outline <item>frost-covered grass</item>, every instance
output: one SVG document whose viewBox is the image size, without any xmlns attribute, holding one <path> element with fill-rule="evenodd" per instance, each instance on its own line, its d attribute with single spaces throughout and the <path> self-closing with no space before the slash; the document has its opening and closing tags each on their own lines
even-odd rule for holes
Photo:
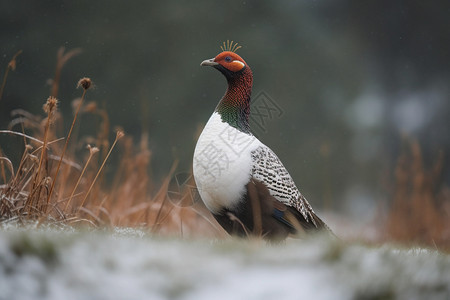
<svg viewBox="0 0 450 300">
<path fill-rule="evenodd" d="M 75 231 L 48 229 L 29 230 L 8 229 L 0 231 L 0 299 L 228 299 L 450 299 L 450 256 L 436 251 L 423 249 L 402 249 L 391 246 L 376 248 L 355 244 L 344 244 L 328 237 L 318 236 L 302 240 L 291 240 L 279 245 L 269 245 L 260 240 L 234 240 L 184 239 L 153 236 L 143 231 L 122 228 L 114 231 Z"/>
</svg>

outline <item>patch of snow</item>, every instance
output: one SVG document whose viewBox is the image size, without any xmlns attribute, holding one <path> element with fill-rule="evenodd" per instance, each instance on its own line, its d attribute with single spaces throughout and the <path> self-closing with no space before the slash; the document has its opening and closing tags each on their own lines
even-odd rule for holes
<svg viewBox="0 0 450 300">
<path fill-rule="evenodd" d="M 69 299 L 269 299 L 358 299 L 363 298 L 428 299 L 448 299 L 450 294 L 450 256 L 432 250 L 414 249 L 402 249 L 386 246 L 379 248 L 373 248 L 352 244 L 347 245 L 323 236 L 312 237 L 304 240 L 291 240 L 279 245 L 269 245 L 261 241 L 249 240 L 186 240 L 153 236 L 142 230 L 117 228 L 112 231 L 69 231 L 48 229 L 36 230 L 0 230 L 0 299 Z"/>
</svg>

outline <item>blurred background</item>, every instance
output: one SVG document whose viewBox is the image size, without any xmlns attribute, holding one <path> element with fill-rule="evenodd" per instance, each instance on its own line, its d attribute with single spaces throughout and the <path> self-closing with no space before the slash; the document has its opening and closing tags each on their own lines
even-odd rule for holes
<svg viewBox="0 0 450 300">
<path fill-rule="evenodd" d="M 226 89 L 226 81 L 220 73 L 210 68 L 200 68 L 200 62 L 219 53 L 222 42 L 230 39 L 243 46 L 238 52 L 251 67 L 254 75 L 253 104 L 264 117 L 251 119 L 255 134 L 278 154 L 301 190 L 317 210 L 338 212 L 362 221 L 374 218 L 380 205 L 388 205 L 394 189 L 397 160 L 403 151 L 409 151 L 408 141 L 417 140 L 421 150 L 425 167 L 434 165 L 441 152 L 444 158 L 440 174 L 433 186 L 437 190 L 449 185 L 450 175 L 448 156 L 450 145 L 450 2 L 446 1 L 242 1 L 233 3 L 222 1 L 40 1 L 0 1 L 0 67 L 4 70 L 15 53 L 24 50 L 17 60 L 17 69 L 9 75 L 0 105 L 0 128 L 6 128 L 11 120 L 10 112 L 18 107 L 43 116 L 42 105 L 50 94 L 49 80 L 55 76 L 56 54 L 60 46 L 69 50 L 79 48 L 83 51 L 71 59 L 63 68 L 58 96 L 68 131 L 72 111 L 71 102 L 82 94 L 75 87 L 79 78 L 86 76 L 91 77 L 97 87 L 87 93 L 87 100 L 96 102 L 108 112 L 112 126 L 119 126 L 139 144 L 142 134 L 147 134 L 152 156 L 151 172 L 157 182 L 167 175 L 175 159 L 179 159 L 178 172 L 190 171 L 197 136 Z M 8 138 L 0 137 L 0 145 L 7 156 L 13 156 L 17 151 Z M 82 123 L 81 130 L 89 130 L 89 123 Z M 278 110 L 276 114 L 270 114 L 267 106 Z M 114 167 L 114 158 L 107 163 Z"/>
</svg>

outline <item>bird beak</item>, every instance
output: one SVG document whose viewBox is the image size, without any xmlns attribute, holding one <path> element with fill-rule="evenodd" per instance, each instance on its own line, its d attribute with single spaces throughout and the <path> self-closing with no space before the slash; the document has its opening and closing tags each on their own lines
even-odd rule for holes
<svg viewBox="0 0 450 300">
<path fill-rule="evenodd" d="M 214 58 L 211 59 L 208 59 L 203 61 L 200 65 L 201 66 L 215 66 L 219 64 L 220 63 L 214 62 Z"/>
</svg>

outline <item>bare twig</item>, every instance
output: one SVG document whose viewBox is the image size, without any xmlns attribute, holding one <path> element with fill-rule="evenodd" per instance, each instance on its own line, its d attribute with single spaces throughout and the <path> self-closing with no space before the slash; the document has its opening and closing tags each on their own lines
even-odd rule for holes
<svg viewBox="0 0 450 300">
<path fill-rule="evenodd" d="M 95 183 L 105 164 L 116 144 L 118 140 L 124 136 L 124 133 L 120 131 L 119 130 L 116 134 L 116 137 L 113 144 L 110 149 L 108 153 L 98 171 L 86 194 L 81 204 L 79 209 L 82 208 Z"/>
<path fill-rule="evenodd" d="M 6 82 L 7 77 L 10 70 L 14 71 L 16 67 L 16 59 L 22 52 L 22 50 L 19 50 L 13 57 L 11 61 L 9 63 L 6 69 L 3 79 L 2 84 L 0 88 L 0 101 L 1 101 Z"/>
</svg>

